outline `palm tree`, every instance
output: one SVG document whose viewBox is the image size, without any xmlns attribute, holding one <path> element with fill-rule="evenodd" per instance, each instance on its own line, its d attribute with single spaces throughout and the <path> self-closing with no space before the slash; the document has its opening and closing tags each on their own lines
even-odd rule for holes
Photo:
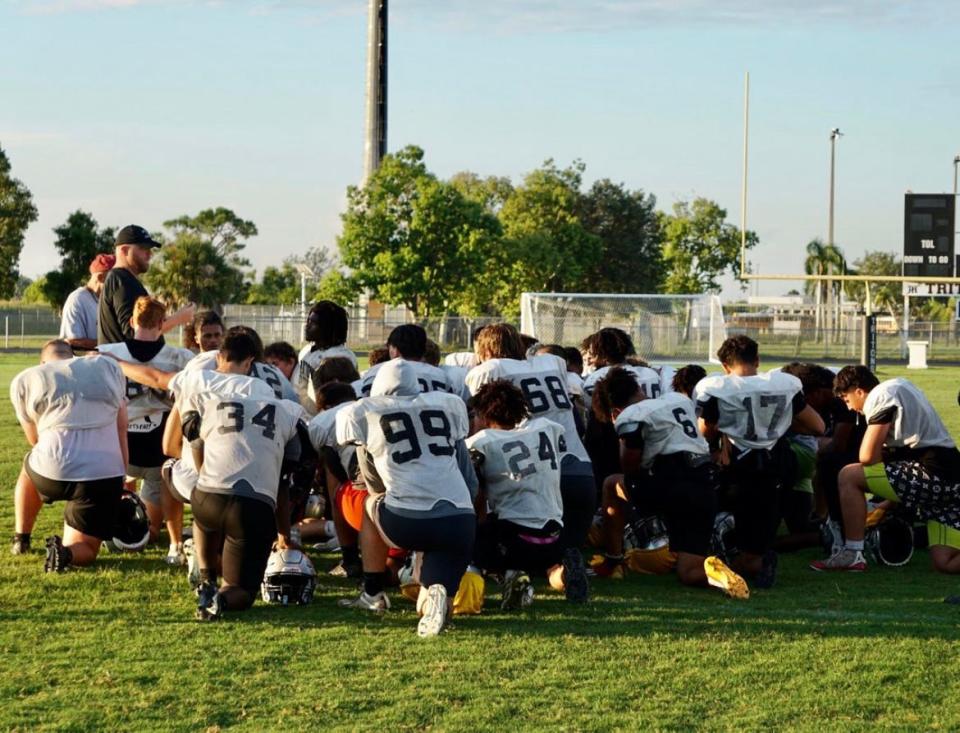
<svg viewBox="0 0 960 733">
<path fill-rule="evenodd" d="M 807 256 L 804 263 L 805 273 L 809 275 L 819 275 L 842 274 L 846 271 L 845 257 L 838 246 L 825 244 L 821 239 L 815 238 L 806 245 Z M 808 295 L 815 295 L 816 309 L 816 337 L 818 341 L 821 329 L 825 327 L 823 308 L 825 302 L 829 304 L 827 312 L 831 311 L 835 299 L 839 307 L 842 281 L 828 281 L 825 288 L 823 280 L 811 281 L 806 281 L 805 288 Z M 835 326 L 839 326 L 839 311 L 833 318 Z"/>
</svg>

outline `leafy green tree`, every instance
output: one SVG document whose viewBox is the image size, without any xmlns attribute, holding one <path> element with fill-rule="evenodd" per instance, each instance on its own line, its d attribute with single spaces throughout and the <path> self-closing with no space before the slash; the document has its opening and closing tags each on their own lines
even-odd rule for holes
<svg viewBox="0 0 960 733">
<path fill-rule="evenodd" d="M 14 299 L 22 299 L 25 291 L 32 284 L 33 280 L 21 274 L 18 279 L 14 294 Z"/>
<path fill-rule="evenodd" d="M 387 155 L 363 188 L 349 187 L 347 211 L 342 215 L 343 229 L 338 245 L 342 261 L 352 272 L 352 279 L 357 287 L 368 288 L 376 298 L 388 304 L 404 304 L 418 321 L 459 308 L 464 283 L 478 276 L 485 264 L 485 252 L 495 245 L 501 231 L 496 218 L 475 201 L 468 199 L 454 185 L 439 180 L 426 169 L 421 148 L 409 146 L 394 154 Z"/>
<path fill-rule="evenodd" d="M 48 304 L 45 293 L 45 282 L 46 276 L 42 276 L 31 282 L 25 289 L 21 297 L 22 304 Z"/>
<path fill-rule="evenodd" d="M 628 191 L 623 183 L 615 184 L 607 178 L 595 182 L 581 199 L 579 217 L 585 229 L 600 238 L 602 253 L 594 272 L 590 275 L 587 289 L 596 292 L 639 293 L 657 293 L 662 280 L 661 256 L 662 233 L 655 209 L 656 201 L 654 195 L 646 195 L 641 191 Z"/>
<path fill-rule="evenodd" d="M 78 210 L 69 215 L 66 222 L 53 230 L 57 237 L 54 245 L 62 257 L 60 268 L 47 273 L 44 285 L 45 300 L 59 310 L 63 305 L 68 295 L 88 279 L 90 263 L 97 254 L 111 252 L 114 247 L 115 232 L 113 228 L 100 229 L 96 221 L 91 214 Z"/>
<path fill-rule="evenodd" d="M 293 265 L 286 263 L 280 267 L 270 266 L 265 268 L 259 281 L 251 285 L 247 295 L 246 302 L 252 304 L 292 304 L 300 301 L 300 277 Z"/>
<path fill-rule="evenodd" d="M 498 215 L 507 199 L 514 194 L 514 187 L 509 178 L 493 176 L 482 178 L 471 172 L 467 171 L 458 173 L 451 177 L 449 182 L 463 194 L 466 198 L 479 203 L 490 213 Z"/>
<path fill-rule="evenodd" d="M 900 259 L 894 252 L 868 251 L 860 258 L 854 261 L 852 270 L 848 269 L 848 274 L 888 276 L 899 276 L 902 270 Z M 901 311 L 902 291 L 900 283 L 871 282 L 869 286 L 873 311 L 885 311 L 895 317 Z M 848 282 L 845 289 L 846 295 L 864 307 L 866 298 L 866 288 L 864 282 Z"/>
<path fill-rule="evenodd" d="M 726 221 L 727 212 L 715 202 L 704 198 L 697 198 L 690 202 L 676 202 L 672 214 L 661 214 L 660 219 L 663 232 L 663 266 L 665 270 L 664 292 L 676 294 L 712 292 L 720 289 L 718 278 L 728 271 L 735 276 L 739 275 L 741 236 L 739 228 Z M 746 234 L 746 249 L 754 248 L 759 240 L 755 233 L 748 230 Z"/>
<path fill-rule="evenodd" d="M 825 244 L 821 239 L 815 238 L 806 245 L 807 256 L 804 264 L 805 274 L 813 275 L 845 274 L 847 267 L 845 257 L 838 246 Z M 833 312 L 832 303 L 839 303 L 841 281 L 808 280 L 805 284 L 805 290 L 808 295 L 814 295 L 817 308 L 815 325 L 817 338 L 827 322 L 826 315 Z"/>
<path fill-rule="evenodd" d="M 355 301 L 359 291 L 354 280 L 346 276 L 336 268 L 328 271 L 320 280 L 314 293 L 313 300 L 329 300 L 344 305 Z"/>
<path fill-rule="evenodd" d="M 575 292 L 584 290 L 598 266 L 602 251 L 601 239 L 588 231 L 580 220 L 581 196 L 580 190 L 584 165 L 579 161 L 561 170 L 549 159 L 543 166 L 529 173 L 504 203 L 500 215 L 504 236 L 502 255 L 503 264 L 495 271 L 499 286 L 493 298 L 495 305 L 506 315 L 514 316 L 519 310 L 519 296 L 524 291 L 547 292 Z"/>
<path fill-rule="evenodd" d="M 0 147 L 0 298 L 5 299 L 14 295 L 20 274 L 18 267 L 19 259 L 24 243 L 24 235 L 30 224 L 37 219 L 38 213 L 29 191 L 24 184 L 11 176 L 11 165 L 4 151 Z"/>
<path fill-rule="evenodd" d="M 176 237 L 182 234 L 189 234 L 210 243 L 218 253 L 233 265 L 241 267 L 249 266 L 248 262 L 239 257 L 239 253 L 246 247 L 245 240 L 257 235 L 258 231 L 254 222 L 242 219 L 230 209 L 222 207 L 202 210 L 195 216 L 181 216 L 163 223 Z"/>
<path fill-rule="evenodd" d="M 246 295 L 243 271 L 232 265 L 211 241 L 191 233 L 180 232 L 173 241 L 162 248 L 146 274 L 146 282 L 151 291 L 175 308 L 191 302 L 204 307 L 215 308 L 226 302 L 242 302 Z"/>
</svg>

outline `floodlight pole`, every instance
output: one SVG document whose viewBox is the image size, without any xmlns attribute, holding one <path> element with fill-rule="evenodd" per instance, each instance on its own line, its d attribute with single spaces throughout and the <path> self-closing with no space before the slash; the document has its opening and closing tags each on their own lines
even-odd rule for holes
<svg viewBox="0 0 960 733">
<path fill-rule="evenodd" d="M 954 173 L 953 190 L 954 196 L 958 196 L 958 166 L 960 166 L 960 154 L 955 156 L 953 163 L 954 165 Z"/>
<path fill-rule="evenodd" d="M 746 273 L 746 247 L 747 213 L 748 169 L 749 112 L 749 72 L 746 71 L 744 81 L 743 140 L 742 182 L 741 199 L 741 242 L 740 273 L 742 279 Z"/>
<path fill-rule="evenodd" d="M 366 116 L 364 158 L 364 184 L 379 167 L 386 150 L 387 134 L 387 34 L 388 0 L 369 0 L 368 11 L 368 36 L 366 78 Z"/>
</svg>

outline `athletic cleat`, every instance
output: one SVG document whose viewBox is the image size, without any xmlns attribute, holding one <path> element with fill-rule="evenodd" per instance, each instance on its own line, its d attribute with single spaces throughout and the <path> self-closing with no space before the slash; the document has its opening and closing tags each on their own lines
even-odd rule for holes
<svg viewBox="0 0 960 733">
<path fill-rule="evenodd" d="M 505 580 L 502 594 L 501 609 L 508 610 L 525 609 L 533 603 L 534 591 L 529 575 L 521 571 L 515 570 L 508 570 L 505 575 Z"/>
<path fill-rule="evenodd" d="M 19 555 L 28 554 L 31 549 L 30 537 L 22 538 L 15 535 L 12 540 L 11 545 L 11 555 Z"/>
<path fill-rule="evenodd" d="M 167 556 L 165 558 L 165 563 L 172 566 L 184 566 L 188 564 L 188 559 L 184 549 L 184 543 L 170 544 Z"/>
<path fill-rule="evenodd" d="M 70 550 L 63 546 L 61 537 L 55 535 L 46 539 L 46 555 L 44 567 L 44 572 L 65 572 L 68 568 L 72 559 Z"/>
<path fill-rule="evenodd" d="M 195 590 L 200 586 L 200 573 L 199 562 L 194 547 L 193 538 L 188 538 L 183 543 L 183 553 L 186 559 L 187 575 L 188 582 L 191 588 Z"/>
<path fill-rule="evenodd" d="M 590 561 L 589 566 L 586 571 L 588 577 L 594 577 L 615 579 L 619 580 L 625 578 L 625 568 L 622 561 L 612 560 L 601 555 L 595 555 Z"/>
<path fill-rule="evenodd" d="M 361 562 L 353 563 L 346 563 L 342 561 L 333 568 L 328 573 L 331 577 L 342 578 L 360 578 L 363 574 Z"/>
<path fill-rule="evenodd" d="M 778 555 L 774 550 L 769 550 L 763 555 L 761 568 L 754 578 L 753 583 L 754 587 L 760 589 L 771 589 L 775 584 L 778 565 Z"/>
<path fill-rule="evenodd" d="M 383 591 L 373 596 L 371 596 L 362 591 L 357 598 L 351 599 L 340 599 L 337 603 L 340 608 L 351 608 L 369 611 L 376 613 L 383 613 L 390 609 L 390 603 L 389 599 Z"/>
<path fill-rule="evenodd" d="M 223 611 L 223 599 L 214 583 L 204 582 L 198 587 L 197 594 L 198 598 L 196 616 L 197 620 L 204 621 L 217 621 L 222 617 Z"/>
<path fill-rule="evenodd" d="M 733 571 L 719 558 L 711 555 L 704 560 L 704 569 L 709 585 L 718 588 L 731 598 L 748 599 L 750 595 L 750 591 L 744 579 Z"/>
<path fill-rule="evenodd" d="M 313 543 L 312 548 L 313 549 L 320 552 L 335 552 L 340 550 L 340 543 L 337 537 L 332 537 L 328 539 L 314 544 Z"/>
<path fill-rule="evenodd" d="M 810 563 L 810 568 L 816 571 L 831 571 L 864 572 L 867 568 L 867 564 L 862 551 L 842 548 L 826 559 L 822 560 L 814 561 Z"/>
<path fill-rule="evenodd" d="M 426 597 L 422 605 L 423 613 L 419 621 L 417 629 L 418 636 L 422 638 L 437 636 L 443 629 L 446 623 L 447 607 L 447 593 L 445 587 L 441 584 L 433 584 L 426 590 Z"/>
<path fill-rule="evenodd" d="M 589 583 L 582 554 L 577 548 L 569 548 L 564 551 L 562 560 L 565 595 L 567 600 L 574 603 L 582 603 L 587 601 L 589 597 Z"/>
</svg>

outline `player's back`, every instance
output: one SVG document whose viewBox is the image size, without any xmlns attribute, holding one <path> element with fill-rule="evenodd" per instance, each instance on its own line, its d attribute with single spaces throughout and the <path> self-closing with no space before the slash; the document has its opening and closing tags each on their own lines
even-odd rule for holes
<svg viewBox="0 0 960 733">
<path fill-rule="evenodd" d="M 649 468 L 658 456 L 682 453 L 691 453 L 699 455 L 709 455 L 709 447 L 698 431 L 695 408 L 691 399 L 677 392 L 669 392 L 656 399 L 646 399 L 625 408 L 616 419 L 615 426 L 618 436 L 627 436 L 639 430 L 642 440 L 642 465 Z"/>
<path fill-rule="evenodd" d="M 291 401 L 235 395 L 224 396 L 213 392 L 204 392 L 191 399 L 189 406 L 199 414 L 199 432 L 195 433 L 188 428 L 191 417 L 188 412 L 184 419 L 185 435 L 189 433 L 193 441 L 198 436 L 203 443 L 203 463 L 198 481 L 198 488 L 208 491 L 256 497 L 275 505 L 282 461 L 287 443 L 296 436 L 296 426 L 303 412 L 299 406 Z"/>
<path fill-rule="evenodd" d="M 493 359 L 486 361 L 471 369 L 465 378 L 471 394 L 476 394 L 480 387 L 495 380 L 504 379 L 518 387 L 524 395 L 532 417 L 542 417 L 560 424 L 564 429 L 565 449 L 564 454 L 569 454 L 587 464 L 590 460 L 578 433 L 571 400 L 567 389 L 566 362 L 560 357 L 550 354 L 541 354 L 525 360 L 507 359 Z"/>
<path fill-rule="evenodd" d="M 326 409 L 316 414 L 308 423 L 308 432 L 311 443 L 316 451 L 321 455 L 325 449 L 330 449 L 335 452 L 342 468 L 348 477 L 354 478 L 357 466 L 356 455 L 356 446 L 351 443 L 341 443 L 336 440 L 336 416 L 341 411 L 356 403 L 348 401 Z"/>
<path fill-rule="evenodd" d="M 11 398 L 15 406 L 42 431 L 48 429 L 81 429 L 99 427 L 113 423 L 124 398 L 125 379 L 116 362 L 108 357 L 82 357 L 50 362 L 29 368 L 17 375 L 11 383 Z"/>
<path fill-rule="evenodd" d="M 428 392 L 413 396 L 382 395 L 362 399 L 337 413 L 337 442 L 360 444 L 365 446 L 387 491 L 386 504 L 416 511 L 428 511 L 441 501 L 447 501 L 459 508 L 472 508 L 470 494 L 459 467 L 456 454 L 456 443 L 467 436 L 468 420 L 465 405 L 460 397 L 444 392 Z"/>
<path fill-rule="evenodd" d="M 424 362 L 412 361 L 406 361 L 414 372 L 421 392 L 440 391 L 450 393 L 454 392 L 446 372 L 440 368 Z M 360 389 L 358 396 L 366 397 L 370 396 L 374 379 L 382 366 L 388 362 L 383 362 L 369 368 L 362 376 L 360 382 Z"/>
<path fill-rule="evenodd" d="M 299 398 L 290 381 L 273 365 L 262 362 L 253 362 L 249 376 L 262 380 L 269 385 L 276 399 L 285 399 L 298 402 Z M 199 370 L 206 371 L 215 371 L 217 367 L 217 350 L 210 350 L 196 355 L 185 365 L 184 370 L 189 371 Z"/>
<path fill-rule="evenodd" d="M 138 427 L 143 426 L 150 430 L 157 425 L 163 413 L 168 411 L 172 405 L 172 398 L 168 390 L 149 388 L 128 378 L 126 385 L 128 420 L 130 424 L 131 432 L 139 432 Z M 111 353 L 121 360 L 140 363 L 165 372 L 180 372 L 194 357 L 193 353 L 188 350 L 163 344 L 152 354 L 143 352 L 125 342 L 99 345 L 99 352 Z"/>
<path fill-rule="evenodd" d="M 563 439 L 563 427 L 556 423 L 540 417 L 525 421 L 512 430 L 484 429 L 469 438 L 466 443 L 472 452 L 481 456 L 478 469 L 484 478 L 488 505 L 499 518 L 524 526 L 540 529 L 552 520 L 562 525 L 562 500 L 560 490 L 560 443 Z"/>
<path fill-rule="evenodd" d="M 631 373 L 634 377 L 645 397 L 650 398 L 658 398 L 663 391 L 661 374 L 649 367 L 626 363 L 616 366 Z M 604 366 L 588 374 L 584 380 L 583 388 L 586 395 L 591 398 L 598 382 L 608 374 L 612 366 Z"/>
<path fill-rule="evenodd" d="M 925 395 L 916 385 L 902 378 L 894 378 L 880 383 L 871 390 L 863 407 L 863 411 L 868 423 L 890 421 L 892 425 L 885 443 L 888 447 L 918 449 L 933 447 L 954 448 L 955 444 L 942 420 Z"/>
<path fill-rule="evenodd" d="M 718 428 L 738 449 L 770 449 L 789 430 L 794 414 L 805 407 L 800 379 L 781 371 L 773 371 L 750 376 L 740 376 L 731 374 L 706 377 L 697 384 L 694 394 L 698 412 L 706 421 L 715 420 Z"/>
</svg>

